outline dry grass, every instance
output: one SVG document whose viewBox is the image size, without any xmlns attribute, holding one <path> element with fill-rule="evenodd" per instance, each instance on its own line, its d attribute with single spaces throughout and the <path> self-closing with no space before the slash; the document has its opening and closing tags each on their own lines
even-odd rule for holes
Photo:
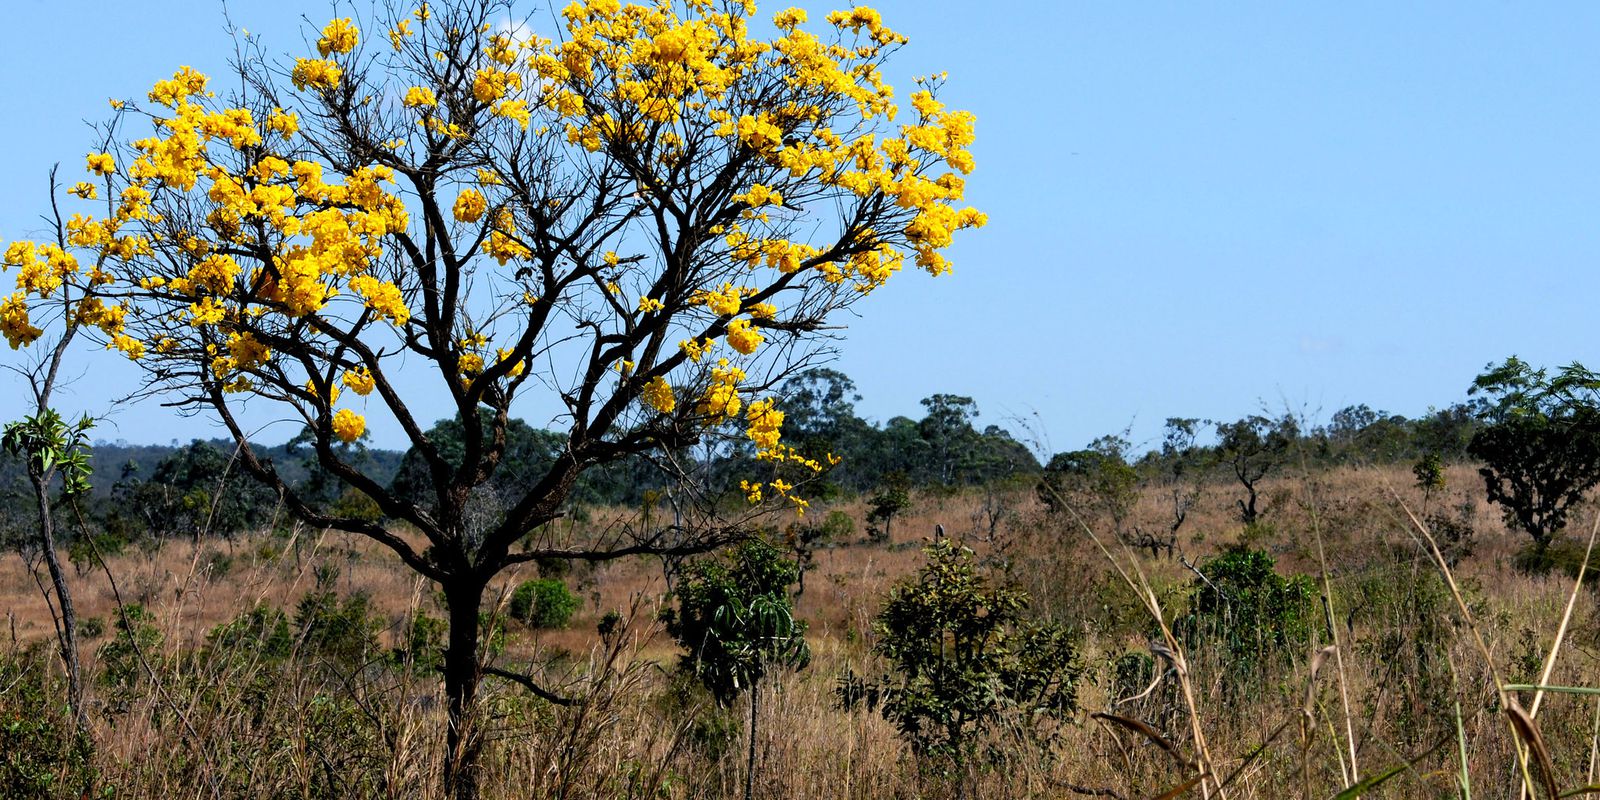
<svg viewBox="0 0 1600 800">
<path fill-rule="evenodd" d="M 843 669 L 878 675 L 870 624 L 888 587 L 921 564 L 917 545 L 939 523 L 1034 595 L 1038 612 L 1082 627 L 1080 715 L 1043 749 L 977 772 L 965 791 L 979 797 L 1053 797 L 1093 790 L 1123 797 L 1155 797 L 1195 776 L 1142 734 L 1088 716 L 1105 711 L 1141 721 L 1190 758 L 1199 734 L 1208 742 L 1212 773 L 1191 785 L 1186 796 L 1242 798 L 1333 797 L 1358 770 L 1363 778 L 1399 765 L 1396 776 L 1363 797 L 1457 797 L 1460 734 L 1474 797 L 1514 796 L 1524 781 L 1494 675 L 1506 682 L 1592 687 L 1600 674 L 1600 615 L 1595 594 L 1559 572 L 1529 576 L 1512 565 L 1523 540 L 1483 504 L 1472 470 L 1457 467 L 1426 509 L 1469 515 L 1477 530 L 1476 551 L 1450 567 L 1465 608 L 1457 607 L 1401 506 L 1424 507 L 1405 470 L 1349 469 L 1282 478 L 1266 488 L 1267 524 L 1248 531 L 1235 521 L 1231 488 L 1211 486 L 1183 529 L 1178 549 L 1191 564 L 1239 542 L 1268 550 L 1282 573 L 1327 574 L 1341 637 L 1347 717 L 1333 661 L 1312 658 L 1328 644 L 1325 633 L 1241 691 L 1229 684 L 1225 651 L 1203 644 L 1185 653 L 1194 694 L 1193 715 L 1171 682 L 1132 702 L 1114 678 L 1119 655 L 1146 652 L 1157 627 L 1140 601 L 1078 528 L 1040 512 L 1030 494 L 918 496 L 888 546 L 851 543 L 818 552 L 797 611 L 809 624 L 815 659 L 809 669 L 773 681 L 759 742 L 758 796 L 768 798 L 882 798 L 943 796 L 956 790 L 918 767 L 887 722 L 869 711 L 841 711 L 832 692 Z M 439 770 L 440 686 L 431 676 L 385 669 L 273 667 L 238 653 L 200 655 L 207 631 L 259 603 L 289 609 L 312 587 L 317 564 L 338 565 L 340 590 L 367 592 L 391 642 L 417 608 L 437 614 L 431 592 L 370 543 L 345 535 L 304 533 L 290 540 L 265 535 L 196 546 L 183 541 L 111 559 L 123 599 L 150 607 L 165 637 L 144 686 L 115 714 L 105 688 L 94 689 L 97 764 L 118 797 L 309 796 L 429 796 Z M 635 558 L 581 570 L 568 578 L 585 603 L 568 630 L 536 632 L 513 626 L 502 661 L 543 664 L 546 677 L 586 703 L 567 711 L 529 700 L 514 687 L 491 684 L 490 797 L 735 797 L 742 787 L 743 729 L 736 709 L 720 713 L 671 676 L 677 650 L 653 621 L 666 586 L 658 563 Z M 1565 790 L 1592 776 L 1597 697 L 1546 693 L 1536 719 L 1552 778 Z M 1178 561 L 1124 551 L 1097 520 L 1087 522 L 1168 619 L 1183 613 L 1193 573 Z M 13 652 L 50 636 L 49 612 L 23 562 L 13 557 L 0 562 L 0 602 L 7 610 Z M 113 621 L 117 599 L 98 571 L 75 580 L 81 616 Z M 594 623 L 610 609 L 632 612 L 627 634 L 602 641 Z M 1142 499 L 1134 522 L 1157 528 L 1166 510 L 1154 495 Z M 366 777 L 341 785 L 328 770 Z M 861 524 L 864 508 L 845 503 L 842 509 Z M 503 588 L 534 574 L 506 575 Z M 1005 507 L 989 536 L 996 501 Z"/>
</svg>

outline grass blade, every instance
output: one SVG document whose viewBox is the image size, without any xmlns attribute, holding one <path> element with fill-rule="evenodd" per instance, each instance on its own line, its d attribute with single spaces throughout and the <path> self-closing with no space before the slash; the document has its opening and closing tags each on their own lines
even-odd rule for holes
<svg viewBox="0 0 1600 800">
<path fill-rule="evenodd" d="M 1131 718 L 1104 712 L 1097 712 L 1091 715 L 1094 718 L 1110 722 L 1139 734 L 1164 751 L 1182 766 L 1187 767 L 1194 766 L 1193 762 L 1183 756 L 1176 746 L 1150 725 L 1139 720 Z"/>
<path fill-rule="evenodd" d="M 1539 766 L 1540 777 L 1550 797 L 1554 798 L 1560 796 L 1560 791 L 1555 782 L 1553 764 L 1541 733 L 1535 721 L 1520 705 L 1513 696 L 1508 694 L 1506 698 L 1510 701 L 1505 709 L 1518 736 L 1533 754 Z"/>
<path fill-rule="evenodd" d="M 1590 687 L 1574 687 L 1528 684 L 1511 684 L 1503 687 L 1504 691 L 1537 691 L 1542 692 L 1600 696 L 1600 688 Z"/>
<path fill-rule="evenodd" d="M 1369 775 L 1359 782 L 1343 790 L 1335 796 L 1333 800 L 1354 800 L 1407 770 L 1411 765 L 1407 763 L 1394 765 L 1378 772 Z"/>
<path fill-rule="evenodd" d="M 1194 776 L 1185 782 L 1163 793 L 1155 798 L 1155 800 L 1173 800 L 1187 792 L 1200 783 L 1205 776 L 1203 772 Z"/>
</svg>

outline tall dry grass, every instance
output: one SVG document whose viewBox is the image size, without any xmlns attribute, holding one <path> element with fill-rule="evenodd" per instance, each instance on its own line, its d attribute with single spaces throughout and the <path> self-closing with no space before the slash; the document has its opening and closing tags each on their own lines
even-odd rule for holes
<svg viewBox="0 0 1600 800">
<path fill-rule="evenodd" d="M 1600 682 L 1600 614 L 1593 589 L 1561 570 L 1529 575 L 1514 563 L 1523 542 L 1483 502 L 1470 469 L 1452 469 L 1447 491 L 1423 499 L 1404 470 L 1351 469 L 1282 477 L 1267 488 L 1266 524 L 1248 530 L 1235 521 L 1230 487 L 1211 485 L 1181 531 L 1177 559 L 1126 549 L 1102 520 L 1045 514 L 1029 491 L 918 496 L 887 545 L 862 544 L 859 503 L 835 507 L 858 521 L 855 538 L 818 552 L 796 614 L 809 623 L 814 659 L 808 670 L 775 675 L 764 690 L 755 793 L 764 798 L 1060 797 L 1065 796 L 1266 798 L 1333 797 L 1357 781 L 1385 777 L 1366 797 L 1457 797 L 1465 783 L 1474 797 L 1541 796 L 1595 781 L 1600 696 L 1505 689 L 1507 685 L 1586 687 Z M 140 677 L 129 688 L 91 687 L 97 783 L 115 797 L 431 797 L 441 769 L 442 686 L 427 670 L 396 666 L 388 655 L 417 613 L 438 613 L 432 591 L 360 538 L 303 531 L 126 553 L 75 579 L 83 618 L 98 618 L 106 631 L 85 652 L 89 675 L 105 671 L 97 650 L 113 637 L 119 599 L 148 607 L 161 641 L 138 655 Z M 743 788 L 741 709 L 720 709 L 675 670 L 677 650 L 654 621 L 666 587 L 660 564 L 640 558 L 579 570 L 567 579 L 585 603 L 568 630 L 534 631 L 512 624 L 498 662 L 532 670 L 580 703 L 561 709 L 530 697 L 517 686 L 488 680 L 487 797 L 736 797 Z M 1011 758 L 954 781 L 918 763 L 880 715 L 839 707 L 834 690 L 844 670 L 871 676 L 886 669 L 872 654 L 872 621 L 886 590 L 921 565 L 918 545 L 938 523 L 1035 598 L 1034 612 L 1078 626 L 1084 676 L 1076 718 L 1031 750 L 1014 750 Z M 1186 611 L 1195 565 L 1237 543 L 1271 552 L 1280 572 L 1312 575 L 1330 602 L 1311 639 L 1240 682 L 1223 645 L 1162 632 Z M 365 592 L 383 628 L 378 647 L 359 663 L 334 663 L 302 649 L 277 662 L 246 646 L 208 647 L 206 632 L 259 605 L 292 610 L 332 564 L 337 592 Z M 37 645 L 51 634 L 48 612 L 25 565 L 14 556 L 0 563 L 0 603 L 7 609 L 0 715 L 21 709 L 18 686 L 59 672 Z M 1476 529 L 1472 551 L 1431 538 L 1428 514 L 1442 510 Z M 1141 499 L 1134 521 L 1159 526 L 1166 511 L 1154 495 Z M 1166 679 L 1133 682 L 1118 670 L 1147 658 Z M 629 620 L 622 631 L 600 637 L 595 622 L 614 609 Z M 1593 508 L 1568 548 L 1581 554 Z M 533 570 L 505 578 L 504 592 Z"/>
</svg>

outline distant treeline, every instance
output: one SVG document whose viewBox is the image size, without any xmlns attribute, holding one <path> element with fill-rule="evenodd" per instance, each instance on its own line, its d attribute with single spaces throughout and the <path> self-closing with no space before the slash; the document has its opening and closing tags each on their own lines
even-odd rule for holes
<svg viewBox="0 0 1600 800">
<path fill-rule="evenodd" d="M 784 441 L 811 455 L 836 454 L 841 463 L 802 490 L 811 498 L 837 498 L 875 492 L 886 484 L 923 489 L 1033 482 L 1045 469 L 1029 448 L 999 425 L 977 426 L 979 410 L 972 398 L 938 393 L 923 400 L 921 417 L 896 416 L 879 425 L 861 418 L 854 408 L 859 396 L 851 379 L 834 370 L 815 368 L 783 384 Z M 289 521 L 273 492 L 250 478 L 235 460 L 232 441 L 198 439 L 186 445 L 95 444 L 93 491 L 84 511 L 92 525 L 112 541 L 235 534 Z M 1051 465 L 1081 464 L 1085 455 L 1110 456 L 1149 475 L 1170 470 L 1172 459 L 1214 464 L 1231 436 L 1247 433 L 1273 437 L 1311 464 L 1393 463 L 1434 456 L 1446 462 L 1463 460 L 1481 414 L 1469 404 L 1456 404 L 1414 420 L 1356 405 L 1336 412 L 1328 424 L 1304 429 L 1294 416 L 1249 416 L 1237 421 L 1169 420 L 1166 440 L 1139 457 L 1126 439 L 1113 434 L 1052 458 Z M 374 503 L 320 469 L 304 435 L 284 444 L 256 447 L 308 502 L 349 515 L 379 515 Z M 517 422 L 508 431 L 507 454 L 484 493 L 487 500 L 540 477 L 565 444 L 560 434 Z M 572 498 L 579 505 L 635 504 L 672 483 L 654 463 L 639 461 L 588 472 Z M 403 497 L 428 506 L 432 490 L 416 453 L 370 448 L 357 441 L 343 456 Z M 34 523 L 21 462 L 0 455 L 0 535 L 19 544 Z M 711 455 L 683 452 L 676 463 L 694 465 L 706 485 L 726 490 L 750 470 L 753 451 L 749 446 L 718 449 Z M 459 458 L 462 426 L 454 419 L 437 422 L 428 434 L 446 456 Z"/>
</svg>

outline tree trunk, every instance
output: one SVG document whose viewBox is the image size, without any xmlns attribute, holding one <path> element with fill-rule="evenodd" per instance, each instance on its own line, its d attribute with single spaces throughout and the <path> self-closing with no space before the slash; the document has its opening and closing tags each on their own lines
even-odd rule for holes
<svg viewBox="0 0 1600 800">
<path fill-rule="evenodd" d="M 450 800 L 477 800 L 479 793 L 481 736 L 476 727 L 475 698 L 481 675 L 478 655 L 479 615 L 483 586 L 474 580 L 470 583 L 451 583 L 443 586 L 449 610 L 449 640 L 444 656 L 444 676 L 448 707 L 447 748 L 444 767 L 444 793 Z"/>
<path fill-rule="evenodd" d="M 48 477 L 30 474 L 39 513 L 39 530 L 40 542 L 52 581 L 61 615 L 58 645 L 68 681 L 69 704 L 77 731 L 81 734 L 87 730 L 81 681 L 81 674 L 76 629 L 76 616 L 70 591 L 56 551 L 53 530 L 53 520 L 48 487 Z"/>
<path fill-rule="evenodd" d="M 753 681 L 751 685 L 750 698 L 750 717 L 748 743 L 747 771 L 744 792 L 744 800 L 752 800 L 753 792 L 753 780 L 756 766 L 758 711 L 759 707 L 759 681 Z"/>
</svg>

